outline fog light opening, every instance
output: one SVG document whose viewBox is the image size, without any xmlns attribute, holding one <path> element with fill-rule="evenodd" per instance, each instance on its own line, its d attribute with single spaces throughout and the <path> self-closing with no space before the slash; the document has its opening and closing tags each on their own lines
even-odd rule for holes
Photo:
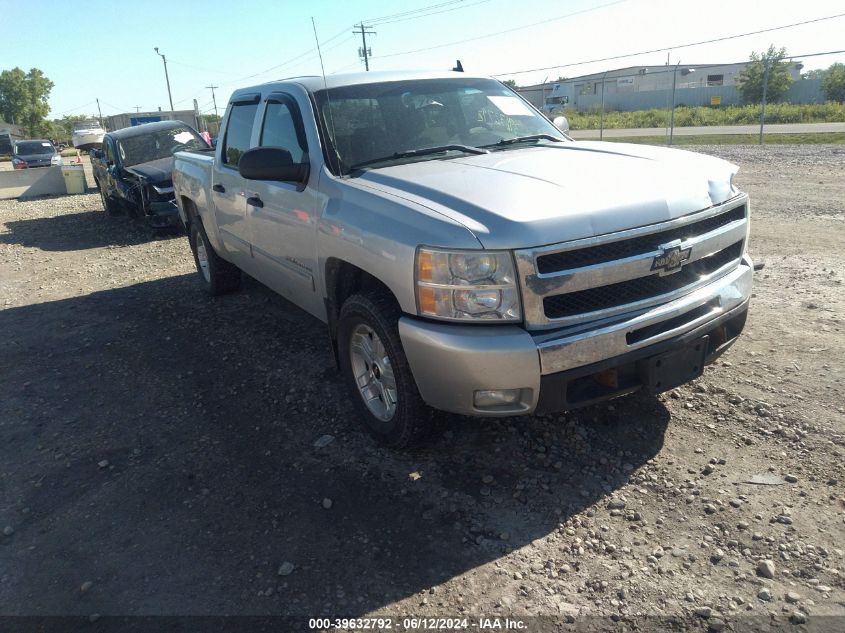
<svg viewBox="0 0 845 633">
<path fill-rule="evenodd" d="M 520 403 L 522 389 L 503 389 L 501 390 L 478 390 L 474 392 L 474 407 L 481 409 L 486 409 L 505 406 L 510 406 Z"/>
</svg>

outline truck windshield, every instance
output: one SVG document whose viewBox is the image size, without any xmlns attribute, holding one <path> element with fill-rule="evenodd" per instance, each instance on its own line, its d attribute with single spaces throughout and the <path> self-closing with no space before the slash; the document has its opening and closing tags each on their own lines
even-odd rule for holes
<svg viewBox="0 0 845 633">
<path fill-rule="evenodd" d="M 199 135 L 189 128 L 185 127 L 179 127 L 170 129 L 159 130 L 145 134 L 119 139 L 117 143 L 118 151 L 122 164 L 127 167 L 170 157 L 177 151 L 189 149 L 207 149 L 208 145 Z"/>
<path fill-rule="evenodd" d="M 429 160 L 450 154 L 412 153 L 425 148 L 459 145 L 492 149 L 504 149 L 513 145 L 501 142 L 522 137 L 532 137 L 532 141 L 538 143 L 550 140 L 564 140 L 564 135 L 546 119 L 531 108 L 515 93 L 499 82 L 491 79 L 450 78 L 408 80 L 346 86 L 319 91 L 315 94 L 322 123 L 328 135 L 329 155 L 335 154 L 339 160 L 341 173 L 349 173 L 351 166 L 372 163 L 377 167 L 387 166 L 396 154 L 394 161 Z"/>
<path fill-rule="evenodd" d="M 38 155 L 42 154 L 49 155 L 54 154 L 56 151 L 53 145 L 47 141 L 28 141 L 24 142 L 18 142 L 15 146 L 15 153 L 19 155 Z"/>
</svg>

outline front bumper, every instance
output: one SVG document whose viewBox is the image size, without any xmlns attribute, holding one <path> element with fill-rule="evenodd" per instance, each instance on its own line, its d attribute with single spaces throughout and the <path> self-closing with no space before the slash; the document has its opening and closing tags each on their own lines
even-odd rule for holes
<svg viewBox="0 0 845 633">
<path fill-rule="evenodd" d="M 152 228 L 161 228 L 178 227 L 182 225 L 179 216 L 179 210 L 174 199 L 169 201 L 153 202 L 149 204 L 147 217 L 149 224 Z"/>
<path fill-rule="evenodd" d="M 747 254 L 738 267 L 718 280 L 674 301 L 643 311 L 600 322 L 532 334 L 518 326 L 484 326 L 437 323 L 404 316 L 399 321 L 400 338 L 422 398 L 432 407 L 461 414 L 481 416 L 506 416 L 568 409 L 632 392 L 643 386 L 641 364 L 644 359 L 678 348 L 699 337 L 709 336 L 704 363 L 710 363 L 734 342 L 744 326 L 751 292 L 753 265 Z M 488 408 L 478 408 L 474 401 L 475 391 L 519 389 L 519 402 Z"/>
</svg>

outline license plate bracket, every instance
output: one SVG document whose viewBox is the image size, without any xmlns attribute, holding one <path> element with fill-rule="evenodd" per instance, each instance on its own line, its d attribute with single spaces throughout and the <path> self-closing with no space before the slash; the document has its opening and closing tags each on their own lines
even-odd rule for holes
<svg viewBox="0 0 845 633">
<path fill-rule="evenodd" d="M 659 393 L 675 388 L 700 376 L 703 372 L 705 359 L 708 346 L 709 336 L 703 336 L 682 347 L 643 360 L 638 362 L 638 374 L 645 389 L 652 393 Z"/>
</svg>

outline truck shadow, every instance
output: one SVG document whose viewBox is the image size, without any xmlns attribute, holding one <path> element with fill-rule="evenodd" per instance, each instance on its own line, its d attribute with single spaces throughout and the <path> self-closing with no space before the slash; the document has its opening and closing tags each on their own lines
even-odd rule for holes
<svg viewBox="0 0 845 633">
<path fill-rule="evenodd" d="M 5 222 L 8 233 L 0 234 L 0 243 L 13 244 L 49 251 L 65 251 L 84 250 L 112 246 L 129 246 L 143 243 L 156 239 L 170 239 L 179 235 L 174 232 L 160 232 L 153 233 L 147 229 L 138 227 L 125 215 L 110 217 L 99 207 L 99 197 L 94 208 L 77 213 Z M 36 204 L 34 201 L 25 204 Z"/>
<path fill-rule="evenodd" d="M 444 431 L 416 451 L 396 452 L 378 448 L 356 427 L 348 394 L 334 372 L 324 326 L 254 281 L 241 292 L 215 301 L 203 295 L 190 274 L 55 302 L 11 308 L 0 312 L 0 484 L 0 523 L 15 527 L 14 535 L 0 539 L 0 551 L 15 563 L 0 567 L 0 600 L 8 614 L 156 614 L 358 616 L 411 596 L 415 607 L 426 592 L 556 531 L 571 516 L 601 502 L 661 449 L 669 413 L 656 399 L 639 398 L 561 416 L 482 420 L 443 416 Z M 536 561 L 530 565 L 547 574 L 553 561 Z M 498 588 L 521 583 L 503 574 Z M 93 589 L 80 595 L 79 586 L 94 581 Z M 441 588 L 427 598 L 436 605 Z"/>
</svg>

